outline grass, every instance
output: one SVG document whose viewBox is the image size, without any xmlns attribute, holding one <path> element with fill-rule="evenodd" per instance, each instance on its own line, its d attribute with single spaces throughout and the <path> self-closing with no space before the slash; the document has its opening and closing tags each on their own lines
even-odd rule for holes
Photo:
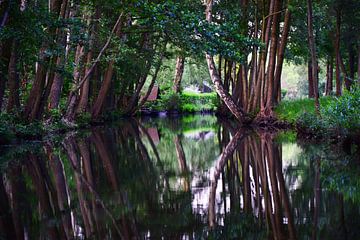
<svg viewBox="0 0 360 240">
<path fill-rule="evenodd" d="M 355 87 L 350 91 L 344 91 L 343 95 L 339 97 L 326 97 L 320 98 L 320 115 L 315 114 L 314 99 L 302 99 L 282 102 L 277 106 L 275 110 L 278 119 L 288 122 L 296 126 L 297 130 L 306 135 L 311 135 L 317 137 L 328 137 L 333 138 L 348 137 L 357 138 L 360 134 L 360 88 Z"/>
<path fill-rule="evenodd" d="M 280 103 L 275 109 L 275 113 L 276 113 L 278 119 L 291 123 L 291 124 L 295 124 L 300 117 L 305 113 L 314 114 L 315 112 L 315 108 L 314 99 L 298 99 L 296 100 L 285 100 L 281 102 Z M 335 102 L 335 98 L 331 97 L 323 97 L 319 99 L 320 103 L 320 108 L 327 108 L 334 100 Z"/>
</svg>

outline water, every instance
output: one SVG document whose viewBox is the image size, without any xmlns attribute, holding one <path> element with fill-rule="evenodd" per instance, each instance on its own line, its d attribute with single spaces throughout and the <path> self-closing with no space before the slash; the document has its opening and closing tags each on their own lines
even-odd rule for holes
<svg viewBox="0 0 360 240">
<path fill-rule="evenodd" d="M 213 116 L 189 116 L 181 118 L 137 119 L 124 120 L 112 125 L 69 134 L 42 142 L 1 148 L 0 215 L 0 235 L 5 239 L 360 239 L 359 155 L 355 147 L 344 149 L 337 145 L 296 142 L 293 133 L 254 132 L 248 129 L 239 130 L 233 123 L 219 120 Z"/>
</svg>

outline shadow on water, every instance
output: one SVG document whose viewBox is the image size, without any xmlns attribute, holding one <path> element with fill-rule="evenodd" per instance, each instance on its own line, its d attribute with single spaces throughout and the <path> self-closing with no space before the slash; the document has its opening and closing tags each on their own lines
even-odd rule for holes
<svg viewBox="0 0 360 240">
<path fill-rule="evenodd" d="M 213 116 L 192 116 L 179 119 L 131 119 L 112 126 L 95 128 L 90 131 L 70 134 L 60 141 L 49 141 L 32 146 L 20 146 L 15 149 L 1 150 L 2 168 L 0 186 L 0 239 L 222 239 L 359 239 L 360 216 L 359 211 L 359 159 L 355 148 L 346 153 L 336 146 L 325 144 L 308 144 L 294 141 L 288 133 L 277 134 L 238 129 L 230 122 L 221 122 Z"/>
</svg>

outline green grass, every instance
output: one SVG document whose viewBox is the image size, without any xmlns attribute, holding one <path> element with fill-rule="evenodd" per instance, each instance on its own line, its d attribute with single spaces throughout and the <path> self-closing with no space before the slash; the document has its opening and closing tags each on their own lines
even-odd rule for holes
<svg viewBox="0 0 360 240">
<path fill-rule="evenodd" d="M 276 113 L 278 119 L 285 121 L 286 121 L 293 124 L 296 123 L 300 116 L 306 112 L 311 114 L 315 113 L 315 110 L 314 99 L 298 99 L 296 100 L 285 100 L 280 103 L 275 109 L 275 113 Z M 331 97 L 324 97 L 320 98 L 320 108 L 327 108 L 334 100 L 335 102 L 335 98 Z"/>
</svg>

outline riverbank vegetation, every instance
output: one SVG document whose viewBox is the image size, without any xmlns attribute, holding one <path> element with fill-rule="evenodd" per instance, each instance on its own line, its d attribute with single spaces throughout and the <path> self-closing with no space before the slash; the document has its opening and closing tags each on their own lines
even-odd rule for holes
<svg viewBox="0 0 360 240">
<path fill-rule="evenodd" d="M 309 119 L 325 119 L 330 114 L 328 126 L 349 132 L 356 127 L 357 110 L 344 110 L 348 101 L 356 101 L 358 94 L 353 90 L 360 82 L 360 27 L 355 23 L 360 21 L 360 2 L 353 0 L 331 0 L 327 1 L 297 0 L 290 1 L 270 0 L 260 2 L 244 1 L 161 1 L 90 1 L 82 2 L 66 0 L 34 1 L 6 1 L 0 1 L 0 116 L 2 124 L 0 132 L 3 136 L 16 136 L 39 135 L 43 131 L 53 131 L 116 119 L 120 116 L 132 116 L 149 111 L 167 111 L 180 113 L 217 111 L 219 115 L 232 116 L 240 123 L 271 124 L 276 121 L 277 116 L 291 122 L 298 118 L 308 124 Z M 305 66 L 305 71 L 300 72 L 297 86 L 306 87 L 309 100 L 281 102 L 286 92 L 285 99 L 294 96 L 294 90 L 285 91 L 291 78 L 284 76 L 285 63 L 294 66 Z M 290 113 L 301 105 L 308 106 L 313 102 L 317 118 L 311 112 L 302 116 Z M 195 85 L 196 94 L 189 94 L 186 89 Z M 345 93 L 343 100 L 331 100 L 331 95 L 339 97 Z M 159 94 L 153 93 L 155 88 L 159 88 Z M 154 102 L 149 101 L 149 97 L 156 97 Z M 329 97 L 319 100 L 321 94 Z"/>
<path fill-rule="evenodd" d="M 290 123 L 303 134 L 310 135 L 317 137 L 334 137 L 355 136 L 359 135 L 360 127 L 360 110 L 359 106 L 360 102 L 360 88 L 356 88 L 351 91 L 346 91 L 341 97 L 323 97 L 319 99 L 321 112 L 317 113 L 316 111 L 313 99 L 303 99 L 288 101 L 282 101 L 276 108 L 277 119 Z"/>
</svg>

